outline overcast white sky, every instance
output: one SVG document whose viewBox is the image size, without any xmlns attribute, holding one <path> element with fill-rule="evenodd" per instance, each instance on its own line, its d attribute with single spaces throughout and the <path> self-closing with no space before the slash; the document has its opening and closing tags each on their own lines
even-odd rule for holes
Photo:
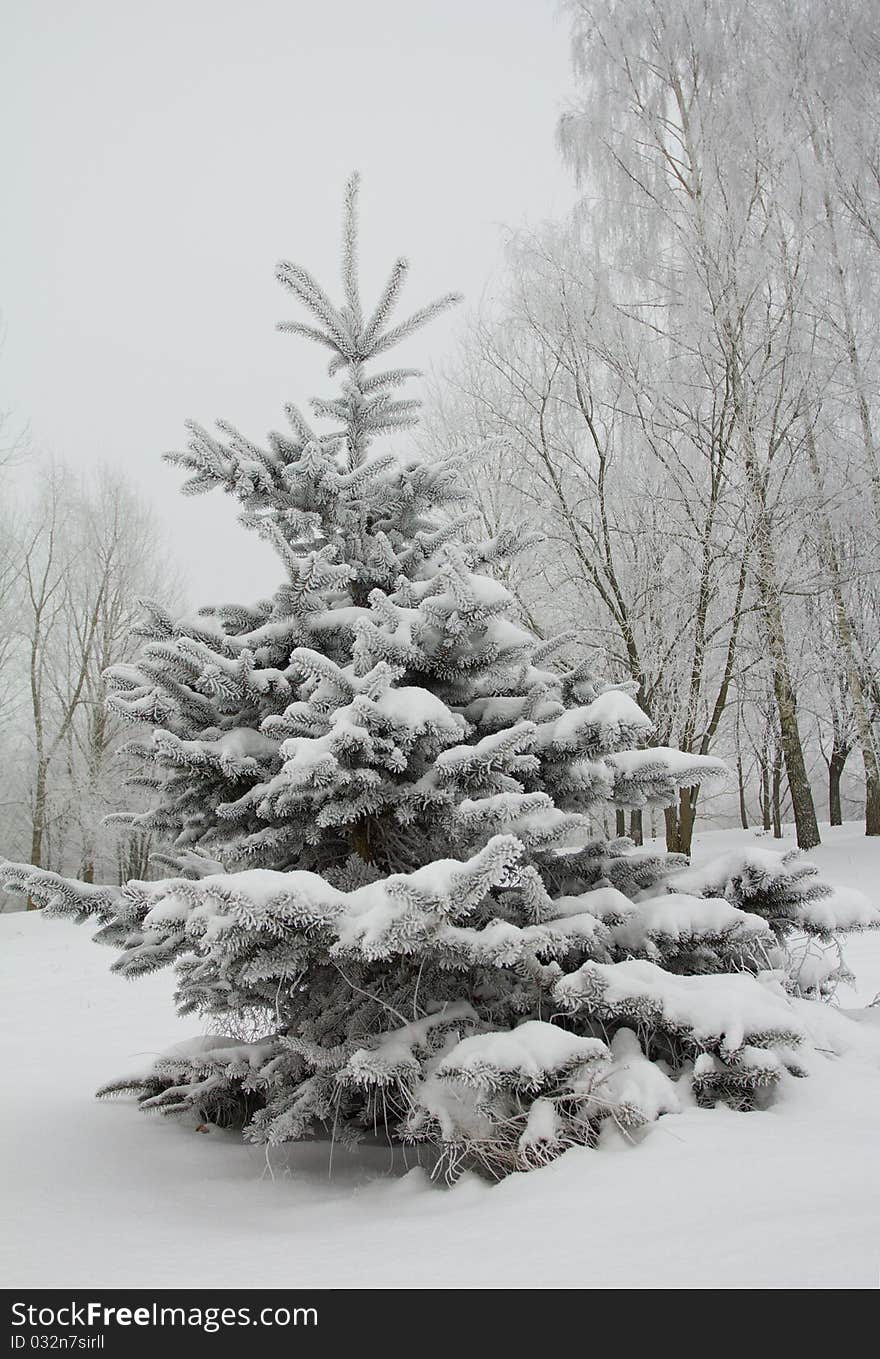
<svg viewBox="0 0 880 1359">
<path fill-rule="evenodd" d="M 5 0 L 0 25 L 0 149 L 5 210 L 0 217 L 0 309 L 6 338 L 0 356 L 0 404 L 29 419 L 35 444 L 81 467 L 101 460 L 126 469 L 161 510 L 197 603 L 254 597 L 273 588 L 280 572 L 270 552 L 235 524 L 231 503 L 220 494 L 187 500 L 176 493 L 181 475 L 160 461 L 161 452 L 182 445 L 184 419 L 228 418 L 253 438 L 282 425 L 282 403 L 328 392 L 327 382 L 304 342 L 274 332 L 274 323 L 296 311 L 272 275 L 278 257 L 293 258 L 335 283 L 342 185 L 352 167 L 362 171 L 362 275 L 366 296 L 379 287 L 395 254 L 410 257 L 409 305 L 454 287 L 475 301 L 498 260 L 501 228 L 563 213 L 574 194 L 554 148 L 554 123 L 569 86 L 567 33 L 549 0 L 153 0 Z M 455 325 L 438 323 L 404 360 L 442 359 L 453 342 Z"/>
</svg>

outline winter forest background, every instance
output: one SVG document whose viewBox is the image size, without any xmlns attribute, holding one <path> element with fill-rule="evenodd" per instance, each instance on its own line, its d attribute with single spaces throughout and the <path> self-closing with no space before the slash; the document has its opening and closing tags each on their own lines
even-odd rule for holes
<svg viewBox="0 0 880 1359">
<path fill-rule="evenodd" d="M 530 225 L 503 230 L 503 246 L 471 283 L 465 313 L 444 325 L 444 350 L 422 392 L 426 411 L 416 439 L 428 457 L 442 449 L 467 450 L 469 477 L 486 534 L 525 521 L 542 535 L 505 573 L 525 623 L 541 637 L 569 630 L 603 675 L 636 683 L 639 703 L 655 724 L 653 743 L 725 759 L 732 775 L 724 787 L 687 790 L 667 812 L 617 814 L 617 829 L 688 852 L 695 825 L 759 827 L 774 837 L 792 820 L 802 847 L 817 844 L 820 822 L 865 821 L 868 834 L 880 833 L 877 745 L 880 692 L 876 564 L 880 517 L 877 307 L 880 177 L 877 10 L 864 0 L 833 6 L 801 0 L 571 4 L 557 23 L 537 4 L 523 20 L 558 50 L 550 105 L 559 111 L 555 141 L 538 126 L 533 144 L 569 187 L 547 192 L 572 204 L 549 218 L 541 203 L 529 204 Z M 239 549 L 248 570 L 266 570 L 214 499 L 201 513 L 194 548 L 177 508 L 173 472 L 130 468 L 125 448 L 143 413 L 133 408 L 87 461 L 65 450 L 65 410 L 27 409 L 11 391 L 2 425 L 0 524 L 0 849 L 4 855 L 100 882 L 155 876 L 148 837 L 114 834 L 101 820 L 132 800 L 112 756 L 126 733 L 103 705 L 103 670 L 132 655 L 131 628 L 143 596 L 180 610 L 205 599 L 207 583 Z M 326 170 L 318 198 L 297 179 L 270 247 L 212 261 L 208 212 L 195 230 L 220 317 L 226 289 L 296 243 L 299 215 L 330 223 L 348 164 Z M 124 240 L 111 243 L 110 262 L 136 291 L 124 323 L 137 333 L 139 288 L 152 285 L 149 259 L 127 257 Z M 138 393 L 152 437 L 163 381 L 155 366 L 142 372 Z M 228 381 L 217 371 L 194 375 L 208 411 L 224 399 Z M 0 372 L 18 370 L 16 308 L 7 316 Z M 168 420 L 152 443 L 155 455 L 178 442 L 179 420 Z M 426 277 L 450 280 L 441 233 Z M 165 298 L 170 347 L 187 299 Z M 494 33 L 506 7 L 487 6 L 486 26 Z M 571 33 L 571 70 L 564 71 L 564 27 Z M 290 377 L 273 349 L 278 388 Z M 260 393 L 260 419 L 278 403 Z M 228 400 L 239 422 L 239 389 Z"/>
</svg>

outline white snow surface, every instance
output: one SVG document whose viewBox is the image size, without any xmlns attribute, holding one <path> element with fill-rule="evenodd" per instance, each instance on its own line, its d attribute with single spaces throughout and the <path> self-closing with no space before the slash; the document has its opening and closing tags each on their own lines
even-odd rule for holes
<svg viewBox="0 0 880 1359">
<path fill-rule="evenodd" d="M 748 1040 L 779 1033 L 799 1042 L 801 1032 L 789 999 L 772 973 L 758 979 L 746 974 L 675 975 L 647 960 L 627 960 L 609 965 L 589 961 L 554 984 L 552 995 L 564 1006 L 576 1010 L 581 996 L 589 996 L 601 1014 L 608 1012 L 599 1007 L 638 1006 L 650 1021 L 688 1035 L 709 1046 L 719 1042 L 722 1055 L 733 1058 Z"/>
<path fill-rule="evenodd" d="M 438 1066 L 438 1075 L 461 1075 L 480 1083 L 484 1077 L 488 1084 L 507 1075 L 515 1085 L 538 1084 L 581 1063 L 599 1060 L 607 1055 L 607 1048 L 600 1040 L 574 1035 L 548 1022 L 532 1020 L 524 1023 L 511 1031 L 472 1035 L 460 1041 Z"/>
<path fill-rule="evenodd" d="M 807 887 L 822 880 L 821 866 L 810 851 L 789 865 L 780 864 L 778 852 L 779 842 L 762 836 L 758 845 L 744 844 L 732 853 L 724 854 L 707 866 L 694 866 L 666 880 L 669 891 L 697 892 L 715 892 L 726 879 L 745 874 L 772 880 L 777 876 L 787 877 L 813 865 L 820 868 L 819 877 L 804 876 L 803 881 Z M 799 917 L 817 929 L 843 931 L 876 928 L 880 919 L 880 900 L 848 884 L 840 883 L 833 872 L 827 875 L 827 884 L 832 890 L 828 895 L 801 903 Z"/>
<path fill-rule="evenodd" d="M 772 942 L 766 922 L 758 915 L 737 909 L 724 900 L 710 897 L 701 898 L 682 893 L 669 893 L 668 895 L 645 899 L 639 903 L 634 914 L 623 927 L 618 927 L 614 937 L 621 943 L 638 942 L 641 936 L 678 940 L 705 937 L 710 938 L 735 934 L 738 938 L 765 936 Z"/>
<path fill-rule="evenodd" d="M 86 927 L 19 913 L 0 916 L 3 1069 L 6 1092 L 2 1122 L 2 1272 L 6 1287 L 432 1287 L 876 1288 L 880 1279 L 880 1008 L 860 1011 L 880 990 L 880 934 L 849 937 L 845 951 L 858 985 L 837 995 L 845 1011 L 794 1000 L 799 1023 L 826 1052 L 807 1055 L 808 1080 L 784 1079 L 780 1099 L 764 1114 L 683 1107 L 627 1141 L 608 1119 L 600 1150 L 571 1150 L 553 1164 L 492 1186 L 467 1176 L 451 1192 L 431 1186 L 424 1171 L 378 1145 L 350 1153 L 337 1145 L 328 1178 L 329 1147 L 319 1142 L 266 1152 L 218 1131 L 197 1135 L 193 1125 L 142 1115 L 130 1100 L 97 1102 L 92 1093 L 100 1084 L 199 1030 L 172 1012 L 170 974 L 159 973 L 128 983 L 108 972 L 114 953 L 91 943 Z M 880 846 L 849 826 L 824 832 L 825 844 L 809 854 L 833 882 L 875 893 L 880 874 Z M 778 847 L 749 833 L 726 830 L 701 837 L 694 859 L 751 844 Z"/>
<path fill-rule="evenodd" d="M 727 773 L 727 768 L 722 760 L 711 757 L 690 754 L 673 748 L 657 746 L 621 751 L 607 756 L 608 763 L 617 771 L 627 777 L 654 776 L 658 773 L 681 777 L 696 768 L 700 770 L 703 778 L 722 777 Z"/>
<path fill-rule="evenodd" d="M 602 733 L 602 745 L 610 746 L 619 739 L 621 726 L 633 728 L 647 732 L 651 729 L 651 722 L 631 696 L 619 690 L 607 690 L 587 705 L 566 710 L 552 725 L 538 730 L 538 743 L 543 746 L 552 746 L 564 749 L 576 747 L 584 731 L 595 729 Z"/>
</svg>

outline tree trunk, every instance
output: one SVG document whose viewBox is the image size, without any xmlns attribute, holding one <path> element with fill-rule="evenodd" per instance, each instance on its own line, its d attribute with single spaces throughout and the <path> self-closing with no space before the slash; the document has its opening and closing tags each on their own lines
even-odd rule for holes
<svg viewBox="0 0 880 1359">
<path fill-rule="evenodd" d="M 93 710 L 90 716 L 88 759 L 88 788 L 89 808 L 93 809 L 97 805 L 102 772 L 110 743 L 103 686 L 93 700 Z M 97 855 L 97 840 L 94 824 L 90 818 L 85 830 L 80 877 L 83 882 L 93 883 L 95 879 L 95 862 Z"/>
<path fill-rule="evenodd" d="M 741 360 L 735 334 L 731 330 L 730 375 L 735 417 L 742 440 L 746 473 L 754 504 L 755 520 L 753 531 L 755 583 L 766 635 L 785 766 L 789 786 L 798 847 L 809 850 L 821 843 L 811 788 L 807 774 L 798 722 L 796 696 L 789 660 L 773 541 L 772 518 L 767 499 L 767 472 L 759 466 L 755 438 L 740 368 Z"/>
<path fill-rule="evenodd" d="M 616 836 L 621 837 L 625 837 L 627 832 L 626 823 L 625 809 L 617 808 L 615 812 L 616 824 Z"/>
<path fill-rule="evenodd" d="M 880 835 L 880 780 L 873 749 L 863 751 L 865 770 L 865 786 L 866 792 L 865 815 L 865 832 L 867 836 L 875 836 Z"/>
<path fill-rule="evenodd" d="M 351 834 L 351 841 L 354 852 L 366 863 L 372 865 L 375 861 L 374 831 L 376 826 L 372 817 L 365 816 L 352 827 Z"/>
<path fill-rule="evenodd" d="M 760 796 L 761 802 L 762 828 L 767 833 L 771 830 L 771 805 L 769 768 L 766 761 L 762 759 L 761 764 L 761 792 Z"/>
<path fill-rule="evenodd" d="M 666 846 L 668 852 L 691 855 L 696 803 L 699 790 L 697 787 L 679 789 L 678 803 L 664 808 L 666 832 Z"/>
<path fill-rule="evenodd" d="M 44 759 L 38 759 L 35 776 L 32 827 L 32 838 L 30 863 L 37 867 L 42 867 L 43 844 L 45 829 L 48 765 Z M 36 902 L 29 896 L 27 900 L 27 910 L 38 909 Z"/>
<path fill-rule="evenodd" d="M 630 814 L 630 819 L 629 834 L 635 845 L 639 846 L 643 846 L 643 822 L 642 811 L 639 809 L 633 809 Z"/>
<path fill-rule="evenodd" d="M 783 763 L 783 752 L 781 748 L 777 748 L 772 771 L 772 806 L 773 836 L 777 839 L 782 839 L 781 794 L 781 787 Z"/>
<path fill-rule="evenodd" d="M 829 518 L 825 510 L 823 478 L 812 423 L 805 419 L 805 439 L 821 517 L 821 531 L 822 553 L 830 578 L 836 630 L 844 661 L 851 702 L 859 737 L 865 772 L 865 833 L 869 836 L 880 835 L 880 770 L 875 749 L 872 726 L 857 657 L 855 641 L 844 596 L 842 570 Z"/>
<path fill-rule="evenodd" d="M 749 830 L 749 825 L 745 789 L 743 767 L 741 754 L 737 754 L 737 761 L 738 793 L 741 828 L 744 830 Z"/>
<path fill-rule="evenodd" d="M 842 825 L 841 791 L 841 779 L 849 751 L 845 749 L 832 749 L 830 760 L 828 761 L 829 781 L 828 789 L 829 811 L 829 819 L 832 826 Z"/>
<path fill-rule="evenodd" d="M 663 808 L 664 813 L 666 848 L 667 852 L 672 853 L 678 852 L 679 835 L 677 807 L 673 804 Z"/>
<path fill-rule="evenodd" d="M 783 757 L 787 774 L 798 847 L 809 850 L 821 843 L 810 783 L 807 774 L 797 717 L 795 693 L 791 679 L 785 647 L 781 610 L 776 599 L 767 601 L 766 610 L 770 617 L 771 647 L 774 686 L 779 722 Z M 774 818 L 778 810 L 778 794 L 774 787 Z"/>
<path fill-rule="evenodd" d="M 699 792 L 699 786 L 679 789 L 679 851 L 689 856 L 691 852 L 697 800 Z"/>
</svg>

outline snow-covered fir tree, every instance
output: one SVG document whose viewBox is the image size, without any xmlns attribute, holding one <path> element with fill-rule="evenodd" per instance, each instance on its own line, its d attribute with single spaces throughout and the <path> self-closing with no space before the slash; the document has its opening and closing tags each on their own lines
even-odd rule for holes
<svg viewBox="0 0 880 1359">
<path fill-rule="evenodd" d="M 805 861 L 758 851 L 703 869 L 602 833 L 608 809 L 668 805 L 680 789 L 722 774 L 719 761 L 648 745 L 652 732 L 628 685 L 601 681 L 565 637 L 543 642 L 524 626 L 497 569 L 524 539 L 514 530 L 486 543 L 472 538 L 465 482 L 455 457 L 432 462 L 381 443 L 415 423 L 418 403 L 400 394 L 413 371 L 375 363 L 455 299 L 443 298 L 399 323 L 394 317 L 408 266 L 399 259 L 375 307 L 364 307 L 358 279 L 356 177 L 345 196 L 342 305 L 337 306 L 304 268 L 282 262 L 276 275 L 309 317 L 280 327 L 325 348 L 338 392 L 311 404 L 322 433 L 290 405 L 287 430 L 258 447 L 225 422 L 216 436 L 193 424 L 187 451 L 168 456 L 188 471 L 187 493 L 221 487 L 241 501 L 243 522 L 277 548 L 285 579 L 272 598 L 250 605 L 222 605 L 179 620 L 151 607 L 138 662 L 109 672 L 112 711 L 153 733 L 128 748 L 154 807 L 127 825 L 165 838 L 167 878 L 115 886 L 82 884 L 22 865 L 0 864 L 4 885 L 28 892 L 52 913 L 102 922 L 97 938 L 120 951 L 114 968 L 127 978 L 172 965 L 181 1012 L 198 1014 L 215 1031 L 160 1057 L 147 1072 L 104 1088 L 136 1091 L 144 1107 L 242 1127 L 249 1138 L 274 1144 L 318 1133 L 348 1142 L 377 1134 L 429 1145 L 445 1174 L 470 1164 L 496 1176 L 542 1163 L 574 1144 L 595 1144 L 607 1119 L 631 1129 L 678 1108 L 685 1092 L 753 1107 L 798 1067 L 797 1049 L 806 1039 L 796 994 L 822 995 L 842 973 L 834 933 L 880 923 L 865 897 L 831 889 Z"/>
</svg>

